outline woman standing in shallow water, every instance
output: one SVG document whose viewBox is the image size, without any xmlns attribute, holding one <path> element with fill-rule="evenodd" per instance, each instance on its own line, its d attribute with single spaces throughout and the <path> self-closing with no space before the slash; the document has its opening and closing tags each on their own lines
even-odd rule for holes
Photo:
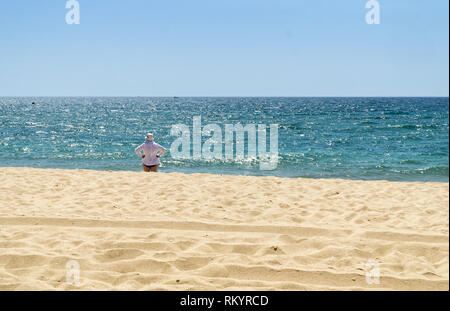
<svg viewBox="0 0 450 311">
<path fill-rule="evenodd" d="M 142 157 L 143 164 L 143 170 L 146 172 L 157 172 L 160 162 L 159 158 L 163 156 L 166 151 L 166 149 L 160 145 L 154 142 L 153 134 L 146 134 L 146 141 L 135 149 L 136 154 L 140 157 Z M 141 153 L 143 150 L 144 154 Z"/>
</svg>

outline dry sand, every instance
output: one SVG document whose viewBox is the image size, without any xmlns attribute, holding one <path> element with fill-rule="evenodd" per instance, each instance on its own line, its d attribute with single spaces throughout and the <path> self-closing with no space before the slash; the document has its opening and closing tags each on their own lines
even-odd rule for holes
<svg viewBox="0 0 450 311">
<path fill-rule="evenodd" d="M 0 290 L 286 290 L 358 290 L 371 289 L 406 290 L 449 290 L 449 183 L 399 183 L 383 181 L 362 181 L 232 176 L 198 174 L 122 172 L 17 168 L 0 168 Z M 76 260 L 80 266 L 80 284 L 66 283 L 66 262 Z M 366 263 L 373 259 L 379 264 L 380 274 L 379 284 L 367 284 L 366 279 Z"/>
</svg>

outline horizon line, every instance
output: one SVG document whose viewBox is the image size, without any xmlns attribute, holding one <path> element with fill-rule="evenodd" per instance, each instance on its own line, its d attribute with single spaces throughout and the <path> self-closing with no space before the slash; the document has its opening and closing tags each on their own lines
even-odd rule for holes
<svg viewBox="0 0 450 311">
<path fill-rule="evenodd" d="M 335 96 L 331 95 L 269 95 L 271 96 L 263 95 L 0 95 L 0 98 L 16 98 L 20 97 L 25 98 L 41 98 L 48 97 L 55 98 L 59 97 L 64 98 L 70 98 L 97 97 L 123 98 L 132 97 L 155 98 L 256 98 L 260 97 L 267 98 L 448 98 L 450 95 L 378 95 L 374 96 L 366 95 L 351 95 L 347 96 L 343 95 L 339 95 Z"/>
</svg>

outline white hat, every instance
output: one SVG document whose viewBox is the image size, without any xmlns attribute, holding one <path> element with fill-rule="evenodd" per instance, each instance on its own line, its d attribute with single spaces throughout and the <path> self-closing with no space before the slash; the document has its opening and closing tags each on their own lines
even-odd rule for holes
<svg viewBox="0 0 450 311">
<path fill-rule="evenodd" d="M 151 141 L 155 141 L 154 140 L 153 134 L 149 133 L 147 133 L 146 136 L 146 141 L 153 142 Z"/>
</svg>

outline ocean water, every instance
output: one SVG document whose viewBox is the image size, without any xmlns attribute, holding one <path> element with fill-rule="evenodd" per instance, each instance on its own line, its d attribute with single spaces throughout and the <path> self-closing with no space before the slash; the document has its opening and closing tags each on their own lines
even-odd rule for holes
<svg viewBox="0 0 450 311">
<path fill-rule="evenodd" d="M 45 168 L 112 170 L 141 171 L 141 161 L 134 152 L 134 148 L 144 141 L 145 132 L 153 132 L 157 142 L 169 149 L 176 137 L 171 135 L 171 126 L 177 124 L 185 124 L 192 127 L 193 116 L 202 116 L 202 124 L 215 123 L 224 128 L 224 124 L 279 124 L 278 137 L 278 167 L 271 171 L 260 171 L 258 159 L 246 159 L 235 161 L 196 159 L 174 159 L 168 151 L 163 159 L 160 171 L 171 172 L 258 175 L 270 175 L 286 177 L 337 178 L 372 180 L 377 179 L 397 181 L 449 181 L 449 98 L 223 98 L 155 98 L 133 97 L 112 98 L 100 97 L 58 98 L 12 98 L 0 97 L 0 166 L 23 166 Z"/>
</svg>

